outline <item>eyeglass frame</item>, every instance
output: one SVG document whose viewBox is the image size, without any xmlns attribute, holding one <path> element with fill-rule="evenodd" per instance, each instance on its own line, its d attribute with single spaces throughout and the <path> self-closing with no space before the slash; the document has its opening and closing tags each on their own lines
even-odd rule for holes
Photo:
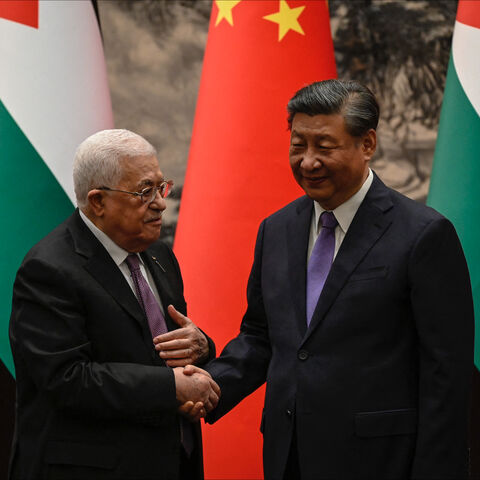
<svg viewBox="0 0 480 480">
<path fill-rule="evenodd" d="M 151 186 L 147 187 L 140 192 L 134 192 L 111 188 L 104 186 L 95 188 L 99 190 L 116 192 L 125 193 L 139 197 L 144 204 L 148 204 L 152 203 L 155 199 L 158 192 L 162 198 L 168 197 L 174 184 L 173 180 L 167 180 L 162 182 L 161 182 L 159 186 Z M 151 188 L 153 192 L 150 201 L 144 200 L 145 195 L 149 195 L 144 190 L 150 190 Z M 164 196 L 161 191 L 163 187 L 167 192 Z"/>
</svg>

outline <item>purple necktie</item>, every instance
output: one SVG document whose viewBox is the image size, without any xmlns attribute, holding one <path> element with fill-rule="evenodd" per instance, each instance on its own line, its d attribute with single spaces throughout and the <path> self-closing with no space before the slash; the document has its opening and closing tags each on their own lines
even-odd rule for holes
<svg viewBox="0 0 480 480">
<path fill-rule="evenodd" d="M 127 264 L 130 270 L 132 279 L 137 293 L 138 300 L 146 315 L 151 332 L 153 338 L 168 331 L 163 313 L 162 312 L 159 304 L 141 271 L 138 256 L 134 254 L 129 254 L 126 259 Z"/>
<path fill-rule="evenodd" d="M 158 302 L 140 270 L 139 257 L 134 254 L 129 254 L 126 259 L 137 294 L 139 302 L 145 312 L 153 338 L 168 331 L 164 316 L 161 310 Z M 188 456 L 190 456 L 193 450 L 195 441 L 191 427 L 183 417 L 180 417 L 180 424 L 181 442 Z"/>
<path fill-rule="evenodd" d="M 320 219 L 322 226 L 321 232 L 315 244 L 309 260 L 307 272 L 306 301 L 306 311 L 307 325 L 309 325 L 311 320 L 330 269 L 333 259 L 335 247 L 335 228 L 338 223 L 333 213 L 324 211 L 321 215 Z"/>
</svg>

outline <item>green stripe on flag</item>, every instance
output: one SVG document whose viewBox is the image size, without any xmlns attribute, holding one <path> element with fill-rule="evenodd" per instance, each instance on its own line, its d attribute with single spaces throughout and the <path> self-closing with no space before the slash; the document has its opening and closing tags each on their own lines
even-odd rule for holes
<svg viewBox="0 0 480 480">
<path fill-rule="evenodd" d="M 8 339 L 8 328 L 11 306 L 12 288 L 16 272 L 24 256 L 31 247 L 63 220 L 73 211 L 73 205 L 49 169 L 9 113 L 0 100 L 0 140 L 2 188 L 2 198 L 0 204 L 0 216 L 3 225 L 2 239 L 0 243 L 0 270 L 2 274 L 0 286 L 0 357 L 13 376 L 14 370 Z M 64 160 L 72 163 L 72 158 Z M 52 142 L 59 141 L 52 137 Z"/>
<path fill-rule="evenodd" d="M 460 238 L 468 263 L 472 284 L 476 317 L 476 331 L 479 332 L 480 304 L 480 119 L 465 93 L 459 80 L 451 57 L 449 65 L 436 147 L 429 194 L 427 203 L 443 214 L 453 222 Z M 475 336 L 475 365 L 480 368 L 480 335 Z M 452 318 L 452 330 L 456 320 Z"/>
</svg>

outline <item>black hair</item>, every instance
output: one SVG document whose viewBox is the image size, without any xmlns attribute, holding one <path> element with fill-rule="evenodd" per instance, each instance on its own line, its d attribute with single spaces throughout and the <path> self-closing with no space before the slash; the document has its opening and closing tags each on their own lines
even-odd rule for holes
<svg viewBox="0 0 480 480">
<path fill-rule="evenodd" d="M 333 79 L 313 83 L 297 91 L 287 104 L 288 117 L 288 126 L 291 130 L 294 115 L 298 113 L 304 113 L 311 116 L 320 115 L 342 114 L 345 120 L 345 127 L 348 133 L 355 137 L 362 137 L 368 130 L 377 128 L 379 116 L 379 106 L 375 97 L 369 88 L 355 81 L 344 81 Z"/>
</svg>

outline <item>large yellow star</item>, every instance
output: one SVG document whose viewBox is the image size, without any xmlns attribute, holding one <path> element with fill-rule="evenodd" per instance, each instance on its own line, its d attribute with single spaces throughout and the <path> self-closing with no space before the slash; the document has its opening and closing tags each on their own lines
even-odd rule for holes
<svg viewBox="0 0 480 480">
<path fill-rule="evenodd" d="M 306 6 L 302 6 L 294 8 L 289 7 L 286 0 L 280 0 L 279 11 L 276 13 L 265 16 L 263 18 L 270 21 L 277 23 L 279 26 L 279 37 L 278 41 L 281 41 L 286 34 L 290 29 L 304 35 L 304 32 L 299 22 L 298 23 L 298 18 Z"/>
<path fill-rule="evenodd" d="M 216 27 L 220 23 L 223 18 L 233 27 L 233 22 L 232 9 L 242 0 L 214 0 L 218 8 L 218 12 L 215 25 Z"/>
</svg>

